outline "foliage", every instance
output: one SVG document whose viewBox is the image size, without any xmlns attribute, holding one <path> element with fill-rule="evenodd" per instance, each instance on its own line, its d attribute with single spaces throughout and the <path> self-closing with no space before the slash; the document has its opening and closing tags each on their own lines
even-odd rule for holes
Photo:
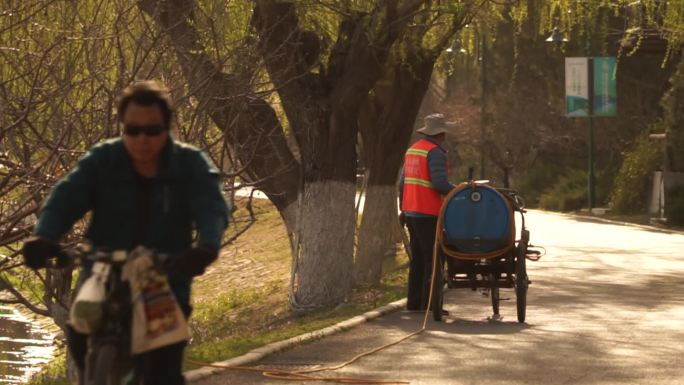
<svg viewBox="0 0 684 385">
<path fill-rule="evenodd" d="M 540 196 L 538 204 L 540 208 L 567 212 L 579 210 L 587 205 L 588 197 L 588 174 L 586 168 L 574 168 L 559 173 L 556 177 L 555 182 L 551 183 L 549 187 L 545 188 Z M 616 172 L 610 168 L 596 172 L 595 181 L 595 197 L 597 205 L 601 205 L 607 202 L 610 190 L 612 179 L 605 177 Z M 546 169 L 547 171 L 556 169 L 552 167 Z"/>
<path fill-rule="evenodd" d="M 667 137 L 667 144 L 669 148 L 668 158 L 668 168 L 674 171 L 684 171 L 684 55 L 682 55 L 676 71 L 672 76 L 670 80 L 670 88 L 663 98 L 661 103 L 664 110 L 664 116 L 662 124 L 665 130 Z"/>
<path fill-rule="evenodd" d="M 619 17 L 624 20 L 619 29 L 626 34 L 622 37 L 625 42 L 630 41 L 634 43 L 632 47 L 628 47 L 628 53 L 634 53 L 644 40 L 659 36 L 666 40 L 667 49 L 662 58 L 663 62 L 667 61 L 672 54 L 676 53 L 684 42 L 684 3 L 679 1 L 643 0 L 638 1 L 628 0 L 595 0 L 589 1 L 559 0 L 531 1 L 517 1 L 511 11 L 513 18 L 519 26 L 531 20 L 536 24 L 537 32 L 541 35 L 547 35 L 555 27 L 559 27 L 563 32 L 572 30 L 579 35 L 584 37 L 587 47 L 596 46 L 588 40 L 591 36 L 606 35 L 615 32 L 614 27 L 604 22 L 595 22 L 607 17 Z"/>
<path fill-rule="evenodd" d="M 51 361 L 50 361 L 41 368 L 40 372 L 30 378 L 28 385 L 69 385 L 70 383 L 65 377 L 64 375 L 66 371 L 66 346 L 61 346 L 56 351 Z"/>
<path fill-rule="evenodd" d="M 555 184 L 541 195 L 539 203 L 540 208 L 565 212 L 570 211 L 574 211 L 584 207 L 587 201 L 587 174 L 586 170 L 579 170 L 575 169 L 567 172 L 565 175 L 561 176 Z"/>
<path fill-rule="evenodd" d="M 460 142 L 479 151 L 481 126 L 485 131 L 486 178 L 496 180 L 506 167 L 511 170 L 515 187 L 534 205 L 545 190 L 549 192 L 566 169 L 584 169 L 587 161 L 587 119 L 570 119 L 564 116 L 564 91 L 563 58 L 570 56 L 618 56 L 618 116 L 594 121 L 594 139 L 595 169 L 602 177 L 597 180 L 597 189 L 609 188 L 620 166 L 624 152 L 646 128 L 659 121 L 662 111 L 658 104 L 677 61 L 669 60 L 679 54 L 674 50 L 667 52 L 669 41 L 659 40 L 658 30 L 662 30 L 662 21 L 656 16 L 666 12 L 653 2 L 595 1 L 591 2 L 524 0 L 500 8 L 500 17 L 491 16 L 463 30 L 456 43 L 463 54 L 450 56 L 443 67 L 447 75 L 447 95 L 453 95 L 444 104 L 448 106 L 463 102 L 464 97 L 470 97 L 470 110 L 458 111 L 465 127 Z M 555 46 L 544 41 L 556 25 L 569 41 Z M 558 196 L 558 191 L 547 194 L 546 205 L 557 207 L 561 204 L 550 197 Z M 597 203 L 611 195 L 597 191 Z M 634 26 L 648 26 L 649 30 L 633 31 Z M 630 38 L 637 36 L 644 44 L 631 42 Z M 681 106 L 672 106 L 672 111 L 682 111 Z M 632 44 L 628 50 L 623 48 L 623 42 Z M 648 81 L 642 81 L 644 73 L 648 74 Z M 458 90 L 450 92 L 450 83 Z M 667 12 L 675 12 L 673 6 Z"/>
<path fill-rule="evenodd" d="M 540 206 L 540 199 L 543 193 L 549 190 L 558 180 L 562 176 L 566 169 L 562 164 L 553 162 L 539 162 L 533 164 L 525 170 L 525 173 L 521 173 L 515 181 L 515 187 L 523 196 L 528 207 L 536 207 Z"/>
<path fill-rule="evenodd" d="M 54 183 L 68 172 L 83 153 L 95 142 L 118 135 L 117 119 L 114 113 L 117 96 L 123 87 L 136 79 L 156 78 L 164 80 L 170 89 L 177 112 L 175 136 L 203 148 L 230 175 L 231 165 L 223 135 L 203 116 L 194 112 L 194 104 L 186 94 L 186 86 L 178 80 L 179 69 L 169 51 L 160 43 L 161 35 L 151 30 L 141 11 L 129 0 L 90 0 L 75 2 L 36 1 L 32 2 L 9 2 L 0 14 L 0 245 L 4 251 L 0 258 L 0 270 L 7 271 L 0 278 L 0 285 L 16 285 L 15 277 L 25 273 L 9 271 L 21 263 L 19 257 L 20 241 L 32 231 L 41 202 Z M 25 291 L 19 289 L 9 301 L 22 304 L 44 315 L 53 311 L 48 297 L 24 296 Z M 70 272 L 47 272 L 48 286 L 64 279 L 70 280 Z M 67 243 L 76 241 L 87 223 L 80 222 L 65 239 Z M 58 301 L 68 302 L 70 292 L 65 290 Z M 239 5 L 234 4 L 229 9 L 234 12 Z"/>
<path fill-rule="evenodd" d="M 645 212 L 648 197 L 651 178 L 652 173 L 659 168 L 662 161 L 662 152 L 659 145 L 650 140 L 647 135 L 643 135 L 637 139 L 633 149 L 629 151 L 625 154 L 623 163 L 615 179 L 611 197 L 611 207 L 616 213 L 625 214 L 635 214 Z"/>
<path fill-rule="evenodd" d="M 677 186 L 670 189 L 666 192 L 665 205 L 665 214 L 669 224 L 676 226 L 684 226 L 684 186 Z"/>
</svg>

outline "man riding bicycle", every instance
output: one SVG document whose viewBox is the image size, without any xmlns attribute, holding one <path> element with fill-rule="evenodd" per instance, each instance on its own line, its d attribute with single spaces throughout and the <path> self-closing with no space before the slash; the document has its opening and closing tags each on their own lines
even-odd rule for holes
<svg viewBox="0 0 684 385">
<path fill-rule="evenodd" d="M 90 211 L 91 215 L 86 237 L 95 248 L 113 250 L 131 250 L 140 245 L 170 256 L 173 268 L 169 273 L 169 283 L 186 317 L 191 314 L 190 293 L 193 277 L 203 274 L 207 266 L 217 258 L 223 232 L 227 226 L 229 209 L 221 192 L 219 171 L 201 151 L 191 146 L 173 140 L 169 132 L 173 113 L 168 92 L 153 81 L 136 82 L 124 90 L 118 105 L 118 117 L 123 129 L 123 137 L 104 141 L 91 148 L 72 171 L 56 184 L 42 207 L 33 237 L 25 242 L 23 250 L 26 265 L 34 269 L 45 267 L 48 259 L 58 254 L 60 249 L 57 243 L 76 221 Z M 135 357 L 136 367 L 145 385 L 160 384 L 171 385 L 184 384 L 182 373 L 183 342 L 153 350 Z M 68 346 L 82 375 L 84 369 L 87 336 L 67 329 Z M 80 277 L 81 282 L 89 275 L 91 266 L 84 264 Z M 193 245 L 193 234 L 196 230 L 197 240 Z"/>
</svg>

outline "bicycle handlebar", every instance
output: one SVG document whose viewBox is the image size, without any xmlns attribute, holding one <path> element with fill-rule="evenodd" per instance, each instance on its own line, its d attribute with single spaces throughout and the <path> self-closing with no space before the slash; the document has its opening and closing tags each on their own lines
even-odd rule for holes
<svg viewBox="0 0 684 385">
<path fill-rule="evenodd" d="M 114 265 L 124 265 L 132 252 L 125 250 L 116 250 L 94 249 L 90 244 L 77 244 L 76 246 L 67 248 L 62 248 L 59 254 L 48 260 L 48 267 L 59 268 L 70 268 L 82 266 L 84 261 L 91 262 L 102 262 Z M 163 253 L 159 253 L 150 249 L 150 254 L 153 258 L 154 262 L 165 270 L 173 270 L 171 265 L 172 259 L 169 254 Z"/>
</svg>

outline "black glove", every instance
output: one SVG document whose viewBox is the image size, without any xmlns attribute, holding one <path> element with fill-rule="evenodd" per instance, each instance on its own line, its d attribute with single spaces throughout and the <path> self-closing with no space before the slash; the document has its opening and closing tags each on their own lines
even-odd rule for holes
<svg viewBox="0 0 684 385">
<path fill-rule="evenodd" d="M 60 254 L 60 248 L 58 244 L 54 242 L 44 238 L 36 236 L 33 236 L 24 243 L 22 250 L 25 265 L 32 269 L 36 270 L 45 267 L 49 258 L 57 256 Z"/>
<path fill-rule="evenodd" d="M 207 266 L 217 259 L 218 255 L 218 251 L 212 247 L 208 246 L 199 246 L 189 249 L 184 255 L 180 256 L 173 268 L 179 273 L 192 277 L 201 275 L 204 273 Z"/>
</svg>

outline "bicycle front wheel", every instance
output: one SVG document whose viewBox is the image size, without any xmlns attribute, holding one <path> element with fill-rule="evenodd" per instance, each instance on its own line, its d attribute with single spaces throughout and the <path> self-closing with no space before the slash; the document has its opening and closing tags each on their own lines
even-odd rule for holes
<svg viewBox="0 0 684 385">
<path fill-rule="evenodd" d="M 84 385 L 123 385 L 136 384 L 134 377 L 132 361 L 121 356 L 119 347 L 114 344 L 104 344 L 98 346 L 88 353 L 88 357 L 86 361 L 85 378 Z"/>
</svg>

